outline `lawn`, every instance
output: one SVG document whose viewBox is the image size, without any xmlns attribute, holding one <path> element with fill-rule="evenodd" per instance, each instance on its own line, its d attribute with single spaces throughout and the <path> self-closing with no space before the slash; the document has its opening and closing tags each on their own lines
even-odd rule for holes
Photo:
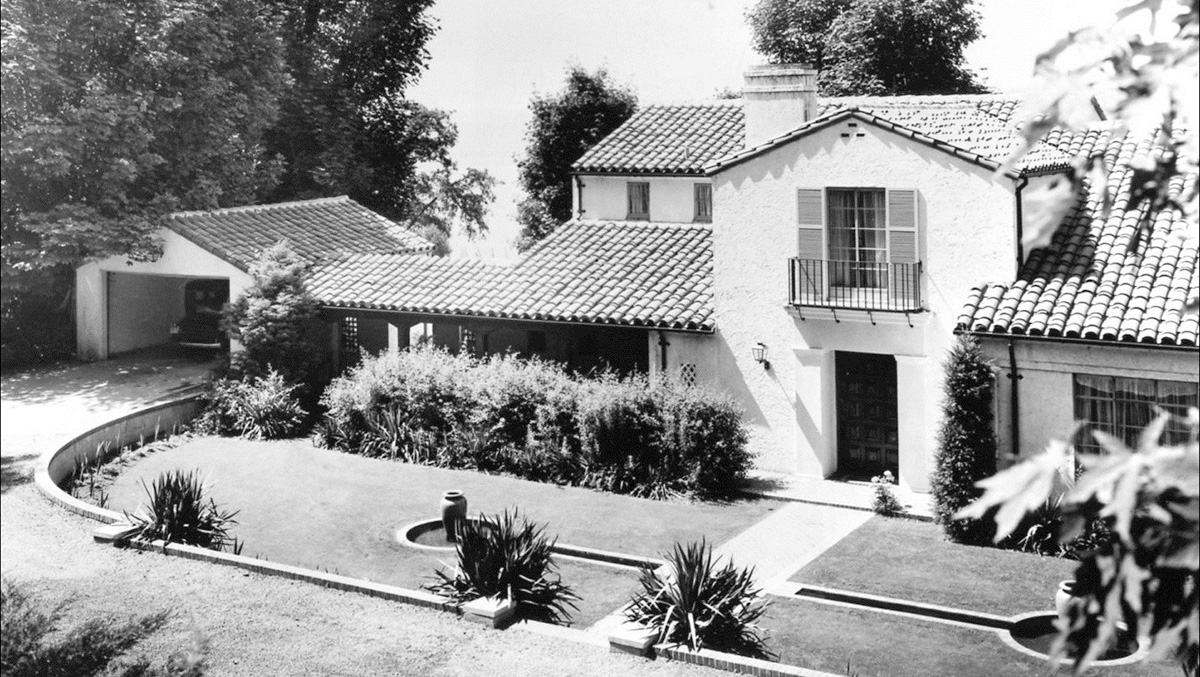
<svg viewBox="0 0 1200 677">
<path fill-rule="evenodd" d="M 901 519 L 874 517 L 788 579 L 794 581 L 1002 615 L 1053 609 L 1053 596 L 1059 581 L 1071 578 L 1075 565 L 1072 561 L 992 548 L 958 545 L 945 540 L 939 527 L 932 523 Z"/>
<path fill-rule="evenodd" d="M 1026 656 L 1005 645 L 993 631 L 913 619 L 902 616 L 786 598 L 773 598 L 774 603 L 761 623 L 769 632 L 768 647 L 779 653 L 781 662 L 843 675 L 849 662 L 851 673 L 864 677 L 927 677 L 931 675 L 986 675 L 990 677 L 1029 677 L 1055 674 L 1044 660 Z M 1128 666 L 1095 668 L 1087 674 L 1098 677 L 1174 677 L 1179 674 L 1178 664 L 1171 659 L 1150 663 L 1144 661 Z"/>
<path fill-rule="evenodd" d="M 246 544 L 242 554 L 412 588 L 430 581 L 435 567 L 453 564 L 453 553 L 415 550 L 396 541 L 397 530 L 413 522 L 436 517 L 442 491 L 459 488 L 468 498 L 470 514 L 493 513 L 515 506 L 563 543 L 654 557 L 670 548 L 674 542 L 700 539 L 719 544 L 746 529 L 781 504 L 772 500 L 746 500 L 723 503 L 655 501 L 466 471 L 429 467 L 361 457 L 313 447 L 310 441 L 253 442 L 235 439 L 200 437 L 173 448 L 148 455 L 126 468 L 109 489 L 109 507 L 133 511 L 144 498 L 142 484 L 168 469 L 200 469 L 211 484 L 210 495 L 223 507 L 240 511 L 233 533 Z M 638 571 L 556 557 L 563 580 L 583 597 L 574 624 L 584 628 L 624 603 L 637 587 Z"/>
</svg>

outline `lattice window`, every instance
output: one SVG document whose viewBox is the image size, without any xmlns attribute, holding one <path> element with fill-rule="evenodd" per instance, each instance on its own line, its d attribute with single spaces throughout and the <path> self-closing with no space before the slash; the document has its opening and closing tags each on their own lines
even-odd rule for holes
<svg viewBox="0 0 1200 677">
<path fill-rule="evenodd" d="M 357 352 L 359 348 L 359 333 L 358 318 L 354 317 L 344 317 L 340 325 L 340 347 L 343 352 Z"/>
<path fill-rule="evenodd" d="M 697 368 L 695 364 L 691 363 L 680 364 L 679 371 L 679 376 L 680 380 L 685 386 L 692 387 L 697 384 Z"/>
</svg>

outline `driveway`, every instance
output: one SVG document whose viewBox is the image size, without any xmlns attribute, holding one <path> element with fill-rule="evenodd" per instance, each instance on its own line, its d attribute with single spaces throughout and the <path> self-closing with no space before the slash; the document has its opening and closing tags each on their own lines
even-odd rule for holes
<svg viewBox="0 0 1200 677">
<path fill-rule="evenodd" d="M 32 461 L 52 445 L 118 414 L 196 387 L 207 381 L 219 361 L 209 352 L 185 352 L 166 346 L 135 352 L 110 360 L 91 363 L 71 362 L 6 374 L 0 380 L 0 443 L 5 491 L 11 481 L 19 481 L 30 471 Z"/>
</svg>

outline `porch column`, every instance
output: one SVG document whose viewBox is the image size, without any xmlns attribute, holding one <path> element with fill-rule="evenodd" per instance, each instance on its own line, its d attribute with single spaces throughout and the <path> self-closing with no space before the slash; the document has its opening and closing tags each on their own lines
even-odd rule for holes
<svg viewBox="0 0 1200 677">
<path fill-rule="evenodd" d="M 928 358 L 921 356 L 896 355 L 897 379 L 897 406 L 899 453 L 899 483 L 916 491 L 929 492 L 929 476 L 932 466 L 935 449 L 934 433 L 931 422 L 937 418 L 938 398 L 936 389 L 932 390 L 926 375 L 929 365 Z"/>
<path fill-rule="evenodd" d="M 795 400 L 794 404 L 797 432 L 797 472 L 801 475 L 826 478 L 836 470 L 835 384 L 834 351 L 818 349 L 795 349 L 796 369 Z"/>
</svg>

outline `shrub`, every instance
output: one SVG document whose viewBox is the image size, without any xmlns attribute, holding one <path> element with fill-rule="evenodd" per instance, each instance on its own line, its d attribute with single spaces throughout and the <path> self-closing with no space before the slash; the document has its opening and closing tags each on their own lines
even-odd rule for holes
<svg viewBox="0 0 1200 677">
<path fill-rule="evenodd" d="M 80 677 L 115 673 L 109 667 L 113 661 L 143 639 L 153 634 L 164 625 L 168 617 L 166 613 L 152 614 L 126 622 L 115 623 L 108 619 L 92 619 L 65 632 L 60 630 L 63 608 L 59 606 L 47 612 L 40 610 L 32 596 L 22 587 L 6 579 L 0 585 L 0 673 L 8 677 Z M 115 674 L 148 677 L 170 674 L 186 674 L 198 676 L 200 672 L 168 672 L 151 670 L 148 662 L 141 660 Z"/>
<path fill-rule="evenodd" d="M 374 357 L 368 356 L 348 373 L 334 380 L 326 390 L 320 402 L 327 412 L 317 438 L 325 445 L 372 456 L 385 456 L 418 462 L 423 448 L 431 443 L 443 446 L 452 432 L 465 429 L 476 403 L 470 372 L 476 361 L 467 356 L 453 355 L 440 348 L 424 346 L 410 351 L 386 352 Z"/>
<path fill-rule="evenodd" d="M 732 398 L 705 388 L 685 385 L 674 379 L 663 379 L 656 383 L 653 393 L 659 402 L 658 408 L 661 422 L 659 444 L 667 461 L 682 472 L 682 488 L 685 492 L 703 497 L 725 497 L 735 490 L 753 464 L 753 459 L 746 447 L 748 435 L 742 420 L 742 411 Z"/>
<path fill-rule="evenodd" d="M 684 546 L 678 544 L 665 557 L 670 572 L 663 576 L 654 570 L 646 569 L 641 576 L 642 590 L 634 596 L 625 613 L 628 619 L 657 631 L 658 641 L 685 644 L 693 650 L 707 648 L 761 658 L 771 657 L 757 623 L 769 606 L 754 583 L 752 569 L 740 569 L 729 563 L 719 567 L 708 544 L 702 541 Z"/>
<path fill-rule="evenodd" d="M 903 512 L 903 507 L 893 492 L 892 485 L 896 482 L 890 471 L 886 471 L 881 475 L 871 478 L 873 493 L 872 507 L 875 513 L 886 516 L 893 516 Z"/>
<path fill-rule="evenodd" d="M 525 478 L 660 498 L 680 494 L 715 496 L 730 493 L 751 465 L 740 409 L 727 397 L 665 379 L 652 384 L 644 377 L 621 379 L 611 373 L 588 379 L 570 377 L 556 364 L 507 356 L 480 360 L 427 347 L 366 358 L 359 366 L 332 382 L 321 401 L 327 412 L 317 430 L 317 443 L 344 451 L 421 463 L 510 473 Z"/>
<path fill-rule="evenodd" d="M 573 601 L 579 598 L 560 580 L 550 555 L 554 542 L 544 535 L 544 526 L 537 526 L 518 516 L 517 510 L 507 511 L 491 519 L 465 520 L 461 526 L 456 541 L 457 564 L 452 576 L 440 570 L 435 571 L 438 581 L 426 588 L 460 602 L 464 602 L 483 597 L 507 598 L 516 601 L 518 615 L 528 619 L 554 623 L 568 623 L 570 615 L 566 608 L 577 608 Z"/>
<path fill-rule="evenodd" d="M 284 240 L 263 252 L 249 268 L 253 281 L 250 288 L 226 308 L 223 325 L 243 346 L 243 350 L 231 355 L 230 374 L 233 378 L 265 376 L 273 369 L 282 375 L 286 382 L 299 384 L 299 399 L 310 409 L 327 377 L 324 346 L 324 328 L 319 316 L 319 303 L 306 289 L 307 263 L 293 252 Z"/>
<path fill-rule="evenodd" d="M 944 366 L 945 373 L 943 414 L 931 483 L 935 517 L 949 539 L 959 543 L 984 544 L 990 540 L 991 530 L 987 523 L 973 519 L 955 519 L 954 515 L 982 494 L 975 483 L 995 473 L 996 447 L 992 409 L 994 390 L 992 366 L 984 359 L 977 343 L 968 337 L 960 337 L 950 351 Z"/>
<path fill-rule="evenodd" d="M 670 480 L 678 474 L 664 462 L 659 442 L 661 426 L 658 416 L 658 406 L 645 379 L 639 378 L 620 380 L 610 374 L 606 374 L 582 387 L 577 414 L 583 471 L 582 484 L 608 491 L 641 495 L 664 495 L 677 486 Z"/>
<path fill-rule="evenodd" d="M 306 415 L 294 394 L 298 386 L 286 383 L 280 373 L 271 368 L 263 378 L 248 376 L 241 379 L 222 379 L 214 382 L 207 398 L 207 405 L 197 422 L 197 430 L 204 433 L 265 440 L 295 437 L 303 431 Z"/>
<path fill-rule="evenodd" d="M 173 470 L 162 473 L 148 486 L 143 483 L 149 502 L 139 513 L 125 516 L 139 529 L 134 537 L 146 540 L 161 540 L 219 550 L 231 546 L 236 553 L 241 546 L 229 533 L 237 513 L 221 510 L 211 498 L 205 501 L 203 483 L 198 472 Z"/>
</svg>

